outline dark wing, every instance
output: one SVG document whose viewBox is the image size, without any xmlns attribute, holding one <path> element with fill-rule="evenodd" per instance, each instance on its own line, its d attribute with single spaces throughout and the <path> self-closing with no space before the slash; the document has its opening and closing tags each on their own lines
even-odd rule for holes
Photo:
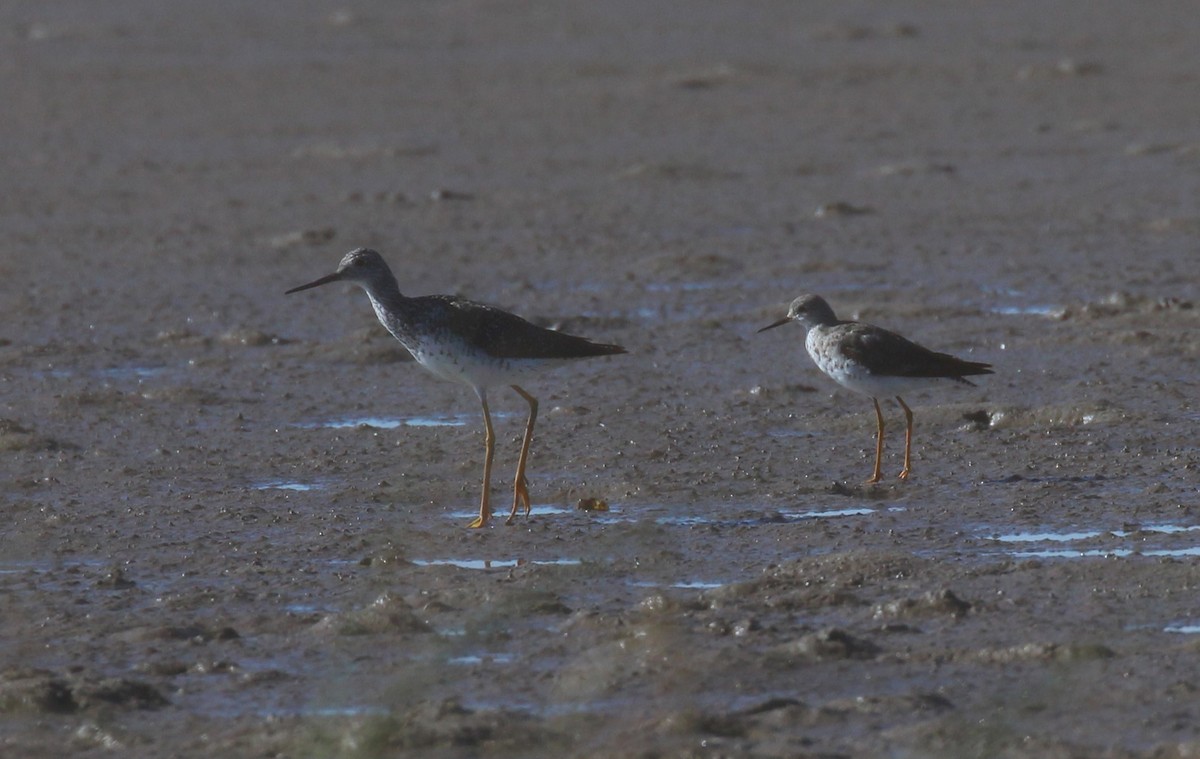
<svg viewBox="0 0 1200 759">
<path fill-rule="evenodd" d="M 454 296 L 432 296 L 443 302 L 447 327 L 488 354 L 497 358 L 564 359 L 591 357 L 624 353 L 626 349 L 617 345 L 596 343 L 584 338 L 540 327 L 516 315 L 498 308 Z"/>
<path fill-rule="evenodd" d="M 965 377 L 993 373 L 990 364 L 963 360 L 949 354 L 932 351 L 897 334 L 884 329 L 867 325 L 853 324 L 848 326 L 848 333 L 841 346 L 848 357 L 862 364 L 875 375 L 920 378 L 947 378 L 971 384 Z"/>
</svg>

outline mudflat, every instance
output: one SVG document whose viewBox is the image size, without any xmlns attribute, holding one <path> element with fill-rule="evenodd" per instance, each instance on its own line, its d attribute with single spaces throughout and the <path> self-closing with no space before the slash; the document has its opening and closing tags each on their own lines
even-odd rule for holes
<svg viewBox="0 0 1200 759">
<path fill-rule="evenodd" d="M 0 119 L 0 504 L 0 754 L 6 757 L 322 756 L 1193 757 L 1200 755 L 1200 570 L 1197 233 L 1200 229 L 1200 16 L 1189 2 L 864 3 L 723 2 L 246 4 L 71 1 L 0 8 L 5 118 Z M 483 426 L 473 392 L 427 375 L 380 326 L 359 291 L 339 285 L 283 297 L 361 245 L 380 250 L 407 294 L 458 293 L 595 340 L 624 344 L 630 354 L 578 362 L 525 385 L 542 403 L 529 471 L 533 515 L 469 531 L 483 467 Z M 838 313 L 896 330 L 931 348 L 995 365 L 996 375 L 906 398 L 916 413 L 913 477 L 898 482 L 904 417 L 890 404 L 884 482 L 869 487 L 875 419 L 870 401 L 836 387 L 806 357 L 798 327 L 756 334 L 802 292 L 821 293 Z M 501 388 L 490 397 L 499 435 L 493 498 L 505 510 L 527 405 Z"/>
</svg>

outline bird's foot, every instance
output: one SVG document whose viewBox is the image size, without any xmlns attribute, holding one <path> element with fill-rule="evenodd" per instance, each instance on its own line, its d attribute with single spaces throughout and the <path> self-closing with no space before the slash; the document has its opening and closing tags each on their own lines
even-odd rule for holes
<svg viewBox="0 0 1200 759">
<path fill-rule="evenodd" d="M 527 480 L 523 477 L 514 485 L 514 502 L 509 516 L 506 521 L 506 525 L 512 525 L 516 518 L 519 509 L 523 508 L 525 517 L 528 517 L 531 513 L 531 502 L 528 490 Z"/>
<path fill-rule="evenodd" d="M 480 513 L 473 521 L 468 524 L 468 528 L 476 529 L 484 527 L 491 518 L 491 513 L 490 509 L 483 509 Z"/>
<path fill-rule="evenodd" d="M 911 469 L 905 468 L 899 473 L 898 478 L 902 481 L 907 481 L 910 475 Z"/>
</svg>

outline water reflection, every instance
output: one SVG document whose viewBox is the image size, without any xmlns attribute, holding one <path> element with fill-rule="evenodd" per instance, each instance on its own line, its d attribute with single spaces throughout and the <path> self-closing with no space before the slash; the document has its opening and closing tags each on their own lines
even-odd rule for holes
<svg viewBox="0 0 1200 759">
<path fill-rule="evenodd" d="M 583 562 L 579 559 L 570 559 L 566 558 L 543 560 L 509 559 L 448 559 L 414 559 L 411 563 L 418 566 L 453 566 L 465 569 L 480 570 L 490 570 L 532 565 L 576 566 Z"/>
</svg>

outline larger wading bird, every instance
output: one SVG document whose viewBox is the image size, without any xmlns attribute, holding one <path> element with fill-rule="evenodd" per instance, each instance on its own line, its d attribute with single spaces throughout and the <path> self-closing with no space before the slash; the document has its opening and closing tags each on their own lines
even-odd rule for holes
<svg viewBox="0 0 1200 759">
<path fill-rule="evenodd" d="M 334 273 L 290 290 L 289 294 L 339 281 L 353 283 L 365 291 L 381 324 L 406 348 L 420 365 L 439 377 L 473 387 L 482 405 L 485 428 L 485 460 L 479 516 L 468 525 L 476 528 L 484 526 L 491 518 L 490 481 L 495 445 L 495 437 L 488 405 L 488 388 L 507 384 L 529 404 L 529 414 L 515 475 L 513 505 L 506 523 L 512 524 L 520 507 L 527 517 L 532 509 L 526 476 L 526 465 L 538 410 L 538 401 L 517 383 L 542 370 L 577 359 L 626 353 L 620 345 L 596 343 L 587 339 L 540 327 L 504 310 L 451 295 L 407 297 L 400 292 L 397 281 L 383 258 L 375 250 L 360 248 L 345 255 Z"/>
</svg>

